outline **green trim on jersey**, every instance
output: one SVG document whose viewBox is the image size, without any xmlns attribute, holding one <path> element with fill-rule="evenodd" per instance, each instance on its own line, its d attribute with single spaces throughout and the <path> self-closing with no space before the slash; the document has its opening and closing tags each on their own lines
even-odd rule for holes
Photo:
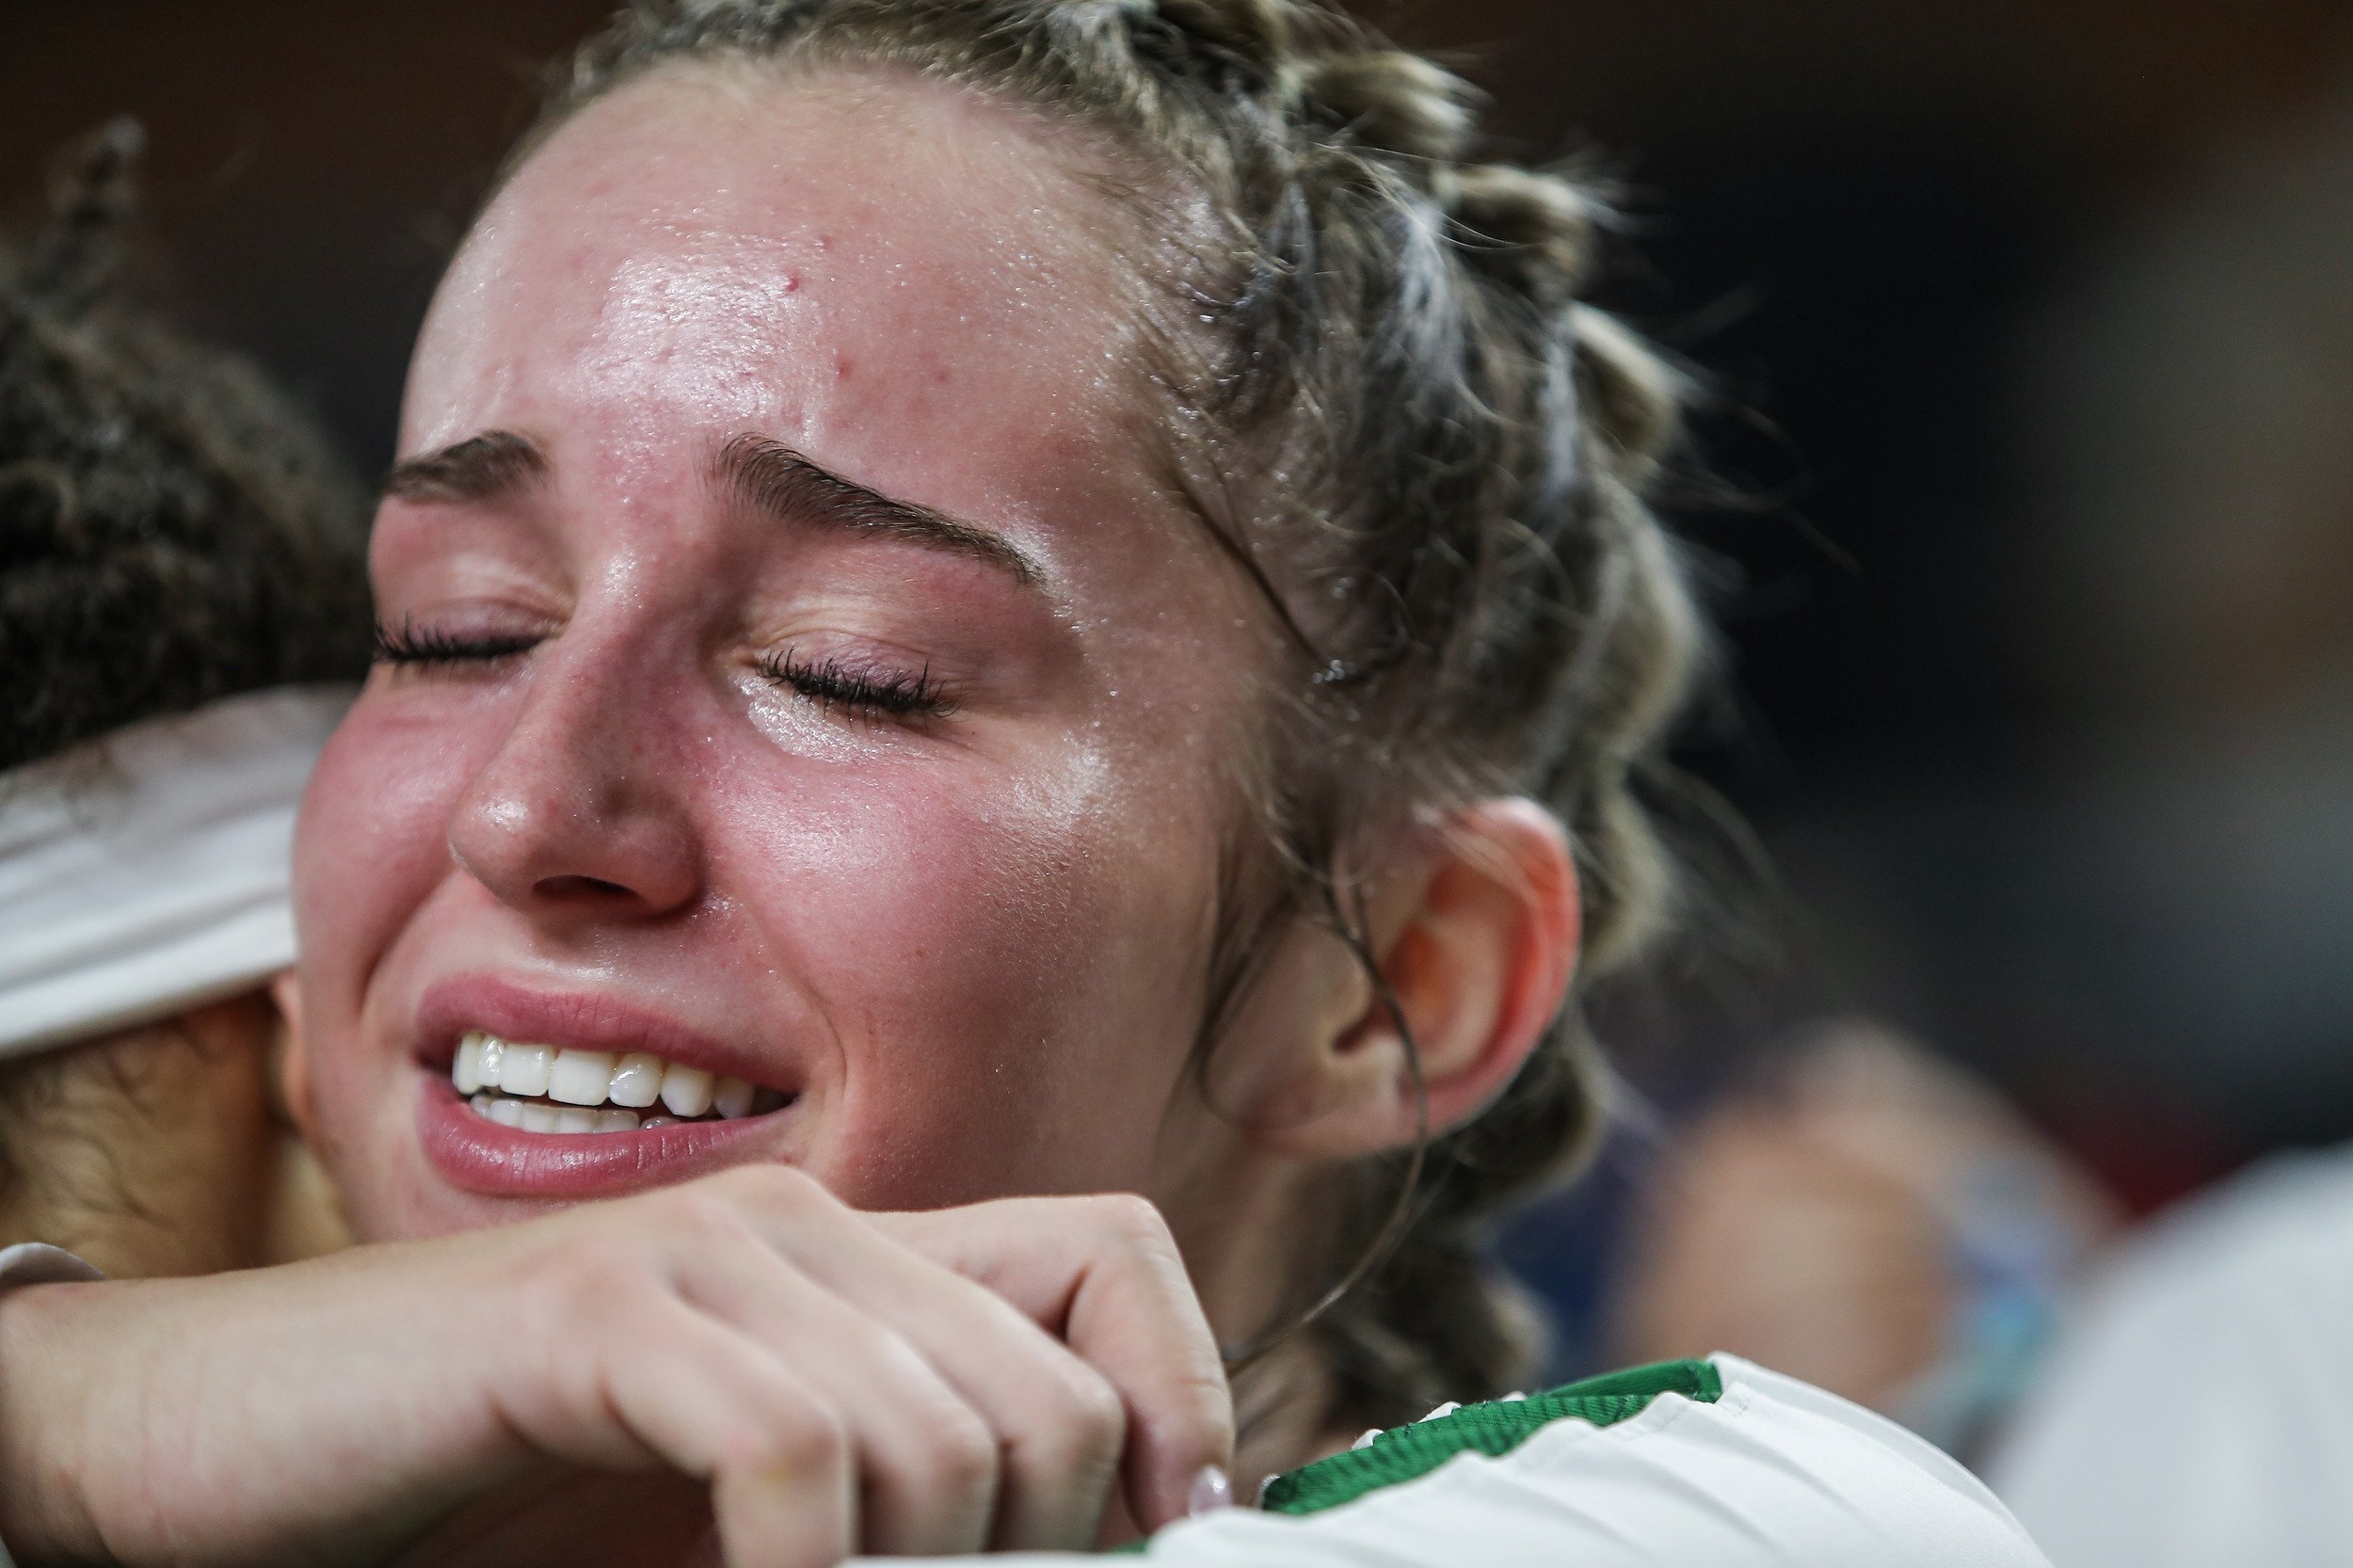
<svg viewBox="0 0 2353 1568">
<path fill-rule="evenodd" d="M 1708 1361 L 1682 1359 L 1627 1369 L 1583 1380 L 1522 1400 L 1476 1403 L 1445 1416 L 1384 1431 L 1368 1446 L 1332 1456 L 1273 1479 L 1262 1493 L 1261 1507 L 1268 1512 L 1300 1516 L 1347 1503 L 1376 1490 L 1418 1478 L 1463 1452 L 1475 1451 L 1496 1458 L 1509 1452 L 1543 1427 L 1563 1419 L 1580 1419 L 1599 1428 L 1640 1415 L 1659 1394 L 1673 1392 L 1698 1402 L 1714 1403 L 1723 1392 L 1721 1375 Z"/>
</svg>

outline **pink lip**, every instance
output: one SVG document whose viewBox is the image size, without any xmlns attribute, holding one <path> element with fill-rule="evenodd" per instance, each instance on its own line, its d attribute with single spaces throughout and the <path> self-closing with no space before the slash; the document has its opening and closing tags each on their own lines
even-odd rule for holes
<svg viewBox="0 0 2353 1568">
<path fill-rule="evenodd" d="M 789 1115 L 792 1108 L 731 1121 L 683 1123 L 648 1130 L 566 1135 L 521 1132 L 489 1121 L 472 1111 L 446 1079 L 427 1076 L 421 1085 L 419 1126 L 424 1153 L 442 1176 L 459 1189 L 486 1195 L 566 1200 L 611 1196 L 675 1183 L 728 1167 L 776 1155 L 759 1145 L 774 1137 L 779 1118 Z"/>
<path fill-rule="evenodd" d="M 435 982 L 420 1000 L 411 1052 L 421 1070 L 419 1126 L 424 1153 L 445 1179 L 461 1189 L 488 1195 L 571 1200 L 605 1196 L 681 1181 L 727 1166 L 776 1155 L 760 1144 L 773 1142 L 780 1118 L 790 1114 L 801 1086 L 797 1070 L 618 998 L 590 990 L 549 990 L 481 973 Z M 781 1091 L 789 1096 L 783 1109 L 760 1115 L 626 1132 L 568 1135 L 522 1132 L 478 1116 L 456 1093 L 448 1074 L 459 1037 L 472 1028 L 534 1044 L 614 1052 L 650 1051 L 669 1060 Z"/>
<path fill-rule="evenodd" d="M 416 1015 L 413 1053 L 419 1064 L 447 1072 L 463 1032 L 483 1029 L 506 1040 L 617 1053 L 647 1051 L 687 1065 L 791 1094 L 798 1091 L 797 1076 L 737 1045 L 605 993 L 586 990 L 555 991 L 525 985 L 494 975 L 458 975 L 435 983 L 424 993 Z"/>
</svg>

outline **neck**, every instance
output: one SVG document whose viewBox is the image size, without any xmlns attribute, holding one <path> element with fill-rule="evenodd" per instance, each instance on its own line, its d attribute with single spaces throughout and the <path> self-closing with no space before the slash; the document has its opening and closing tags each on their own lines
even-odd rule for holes
<svg viewBox="0 0 2353 1568">
<path fill-rule="evenodd" d="M 1212 1155 L 1156 1195 L 1169 1218 L 1210 1323 L 1226 1353 L 1237 1402 L 1238 1446 L 1234 1480 L 1238 1498 L 1247 1500 L 1267 1475 L 1281 1473 L 1347 1446 L 1358 1433 L 1331 1429 L 1332 1379 L 1313 1333 L 1296 1325 L 1347 1261 L 1327 1259 L 1328 1186 L 1316 1167 L 1263 1154 L 1225 1128 Z"/>
</svg>

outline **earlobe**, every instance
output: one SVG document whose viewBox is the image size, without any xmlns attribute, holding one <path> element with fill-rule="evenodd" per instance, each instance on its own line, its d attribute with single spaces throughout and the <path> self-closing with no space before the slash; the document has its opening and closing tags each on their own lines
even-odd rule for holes
<svg viewBox="0 0 2353 1568">
<path fill-rule="evenodd" d="M 1315 1044 L 1291 1103 L 1315 1107 L 1311 1113 L 1265 1132 L 1288 1153 L 1321 1160 L 1355 1158 L 1411 1144 L 1426 1111 L 1433 1136 L 1467 1122 L 1512 1080 L 1564 1003 L 1576 966 L 1579 931 L 1577 877 L 1566 836 L 1557 818 L 1530 800 L 1486 800 L 1462 809 L 1424 841 L 1426 858 L 1388 908 L 1374 911 L 1374 936 L 1386 994 L 1356 978 L 1354 1013 Z"/>
<path fill-rule="evenodd" d="M 271 977 L 266 989 L 280 1015 L 280 1022 L 271 1080 L 274 1096 L 282 1113 L 308 1141 L 312 1137 L 312 1124 L 307 1041 L 303 1028 L 299 983 L 295 970 L 289 968 Z"/>
</svg>

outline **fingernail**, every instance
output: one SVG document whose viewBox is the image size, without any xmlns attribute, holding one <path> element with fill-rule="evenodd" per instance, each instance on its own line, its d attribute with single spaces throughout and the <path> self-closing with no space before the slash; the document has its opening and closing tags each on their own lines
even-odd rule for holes
<svg viewBox="0 0 2353 1568">
<path fill-rule="evenodd" d="M 1226 1471 L 1214 1464 L 1203 1468 L 1194 1478 L 1190 1488 L 1188 1502 L 1188 1516 L 1198 1516 L 1234 1506 L 1231 1480 Z"/>
</svg>

